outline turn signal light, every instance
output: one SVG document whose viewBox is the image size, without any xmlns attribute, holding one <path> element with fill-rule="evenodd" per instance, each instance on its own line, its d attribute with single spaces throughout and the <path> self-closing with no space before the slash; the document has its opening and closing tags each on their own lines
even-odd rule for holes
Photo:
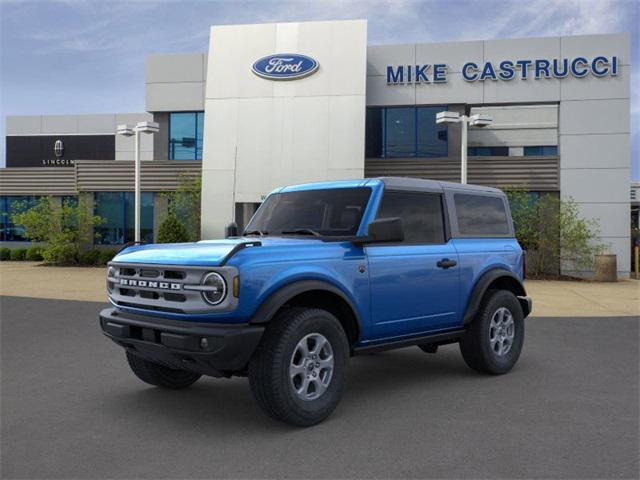
<svg viewBox="0 0 640 480">
<path fill-rule="evenodd" d="M 239 297 L 239 293 L 240 285 L 239 276 L 235 276 L 233 279 L 233 296 L 237 298 Z"/>
</svg>

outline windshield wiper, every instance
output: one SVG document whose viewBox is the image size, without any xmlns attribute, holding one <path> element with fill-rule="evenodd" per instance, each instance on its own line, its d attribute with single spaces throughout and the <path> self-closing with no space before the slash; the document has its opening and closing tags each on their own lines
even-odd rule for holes
<svg viewBox="0 0 640 480">
<path fill-rule="evenodd" d="M 258 229 L 257 230 L 253 230 L 247 231 L 243 233 L 243 236 L 255 235 L 264 236 L 265 236 L 269 233 L 266 231 L 262 231 Z"/>
<path fill-rule="evenodd" d="M 301 228 L 293 230 L 283 231 L 282 230 L 281 234 L 295 234 L 308 235 L 312 235 L 317 237 L 321 237 L 322 235 L 318 232 L 312 229 L 306 228 Z"/>
</svg>

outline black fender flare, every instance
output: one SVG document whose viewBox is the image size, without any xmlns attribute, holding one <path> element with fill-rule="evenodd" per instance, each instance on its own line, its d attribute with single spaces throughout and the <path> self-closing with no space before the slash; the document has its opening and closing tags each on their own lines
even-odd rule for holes
<svg viewBox="0 0 640 480">
<path fill-rule="evenodd" d="M 251 324 L 261 324 L 269 322 L 275 314 L 287 301 L 300 294 L 309 291 L 317 290 L 326 291 L 339 296 L 349 307 L 352 311 L 358 326 L 359 331 L 362 331 L 362 325 L 358 311 L 354 305 L 344 292 L 335 286 L 327 282 L 319 280 L 300 280 L 284 285 L 270 295 L 258 308 L 253 315 L 250 321 Z"/>
<path fill-rule="evenodd" d="M 530 300 L 526 295 L 526 291 L 522 282 L 518 277 L 508 270 L 501 268 L 493 268 L 482 275 L 476 283 L 469 298 L 465 313 L 463 317 L 463 325 L 468 325 L 476 315 L 479 310 L 485 294 L 493 282 L 502 278 L 508 281 L 510 286 L 509 290 L 516 295 L 523 310 L 525 319 L 530 313 Z"/>
</svg>

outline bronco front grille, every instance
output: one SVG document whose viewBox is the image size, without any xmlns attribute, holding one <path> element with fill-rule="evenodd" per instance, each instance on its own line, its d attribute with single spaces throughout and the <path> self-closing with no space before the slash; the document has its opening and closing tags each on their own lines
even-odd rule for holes
<svg viewBox="0 0 640 480">
<path fill-rule="evenodd" d="M 201 313 L 229 309 L 235 306 L 238 300 L 229 293 L 221 304 L 214 307 L 205 302 L 200 291 L 189 287 L 199 286 L 205 274 L 212 271 L 220 273 L 225 279 L 228 285 L 232 285 L 233 279 L 237 272 L 237 268 L 228 266 L 208 268 L 204 267 L 194 267 L 123 264 L 111 262 L 107 279 L 107 284 L 110 300 L 115 304 L 120 306 L 174 313 Z"/>
</svg>

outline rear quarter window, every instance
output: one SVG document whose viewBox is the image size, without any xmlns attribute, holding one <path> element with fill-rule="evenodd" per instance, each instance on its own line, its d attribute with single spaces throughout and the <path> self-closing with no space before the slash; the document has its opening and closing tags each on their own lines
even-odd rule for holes
<svg viewBox="0 0 640 480">
<path fill-rule="evenodd" d="M 476 235 L 483 236 L 510 236 L 511 232 L 504 201 L 502 197 L 455 193 L 454 198 L 459 234 L 470 236 Z"/>
</svg>

